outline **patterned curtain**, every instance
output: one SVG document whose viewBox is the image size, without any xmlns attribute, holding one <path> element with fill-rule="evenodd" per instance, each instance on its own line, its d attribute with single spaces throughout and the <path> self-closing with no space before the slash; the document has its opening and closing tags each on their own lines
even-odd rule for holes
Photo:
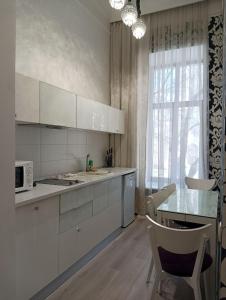
<svg viewBox="0 0 226 300">
<path fill-rule="evenodd" d="M 210 17 L 209 24 L 209 89 L 209 159 L 209 177 L 217 180 L 216 190 L 222 193 L 222 160 L 223 162 L 222 153 L 223 142 L 222 138 L 224 133 L 223 123 L 224 109 L 225 103 L 223 93 L 223 85 L 226 85 L 225 78 L 223 81 L 223 16 Z M 220 269 L 220 291 L 219 295 L 221 300 L 226 300 L 226 202 L 219 206 L 222 208 L 221 214 L 222 224 L 222 231 L 221 235 L 222 243 L 220 252 L 221 256 L 220 260 L 221 264 Z M 224 195 L 226 190 L 224 189 Z"/>
<path fill-rule="evenodd" d="M 208 27 L 209 35 L 209 178 L 215 178 L 217 182 L 216 190 L 220 191 L 222 176 L 221 178 L 222 170 L 221 162 L 222 140 L 222 126 L 223 122 L 222 118 L 223 86 L 223 16 L 215 16 L 210 18 Z"/>
</svg>

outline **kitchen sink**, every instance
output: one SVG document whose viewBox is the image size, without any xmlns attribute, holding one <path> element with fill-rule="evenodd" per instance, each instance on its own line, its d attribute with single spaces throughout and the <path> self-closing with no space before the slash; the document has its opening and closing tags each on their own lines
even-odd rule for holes
<svg viewBox="0 0 226 300">
<path fill-rule="evenodd" d="M 55 178 L 49 178 L 51 179 L 46 179 L 38 181 L 37 183 L 40 184 L 59 185 L 57 186 L 70 186 L 78 184 L 84 182 L 76 179 L 76 180 L 59 179 Z"/>
</svg>

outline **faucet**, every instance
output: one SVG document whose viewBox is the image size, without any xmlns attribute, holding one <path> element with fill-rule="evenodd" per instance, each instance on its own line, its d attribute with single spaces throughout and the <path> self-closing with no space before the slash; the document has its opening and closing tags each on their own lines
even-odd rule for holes
<svg viewBox="0 0 226 300">
<path fill-rule="evenodd" d="M 87 154 L 86 159 L 86 172 L 90 171 L 89 170 L 89 160 L 90 154 Z"/>
</svg>

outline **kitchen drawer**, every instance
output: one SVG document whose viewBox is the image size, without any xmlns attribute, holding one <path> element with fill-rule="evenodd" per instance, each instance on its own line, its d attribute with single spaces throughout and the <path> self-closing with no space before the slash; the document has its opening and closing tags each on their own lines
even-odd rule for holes
<svg viewBox="0 0 226 300">
<path fill-rule="evenodd" d="M 104 182 L 100 183 L 99 183 L 94 186 L 93 195 L 94 193 L 93 208 L 93 215 L 94 215 L 98 214 L 107 208 L 109 204 L 108 203 L 108 189 L 109 181 Z"/>
<path fill-rule="evenodd" d="M 81 188 L 77 190 L 70 192 L 64 194 L 60 196 L 60 214 L 62 214 L 71 210 L 79 207 L 93 200 L 93 187 L 84 187 L 86 188 Z"/>
<path fill-rule="evenodd" d="M 93 205 L 92 201 L 75 209 L 69 211 L 65 213 L 60 215 L 60 221 L 59 232 L 61 233 L 66 231 L 70 229 L 80 223 L 92 217 L 93 209 Z"/>
<path fill-rule="evenodd" d="M 121 176 L 110 180 L 109 179 L 108 192 L 108 198 L 109 206 L 114 205 L 116 203 L 121 203 L 122 201 L 122 178 Z"/>
</svg>

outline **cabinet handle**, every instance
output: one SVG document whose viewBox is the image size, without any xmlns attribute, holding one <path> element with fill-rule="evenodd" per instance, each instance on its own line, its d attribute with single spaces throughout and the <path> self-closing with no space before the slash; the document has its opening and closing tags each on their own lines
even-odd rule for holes
<svg viewBox="0 0 226 300">
<path fill-rule="evenodd" d="M 33 210 L 38 211 L 39 209 L 39 207 L 37 206 L 33 208 L 35 209 Z"/>
<path fill-rule="evenodd" d="M 77 230 L 75 231 L 80 232 L 80 228 L 77 224 L 76 229 Z"/>
</svg>

